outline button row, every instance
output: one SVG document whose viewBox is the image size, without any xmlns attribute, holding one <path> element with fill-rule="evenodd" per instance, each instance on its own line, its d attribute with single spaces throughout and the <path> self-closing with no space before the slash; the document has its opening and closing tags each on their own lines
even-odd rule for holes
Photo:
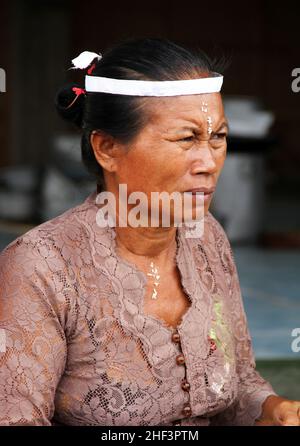
<svg viewBox="0 0 300 446">
<path fill-rule="evenodd" d="M 178 365 L 181 365 L 185 364 L 185 359 L 183 355 L 184 354 L 180 354 L 176 357 L 176 361 Z"/>
<path fill-rule="evenodd" d="M 190 390 L 190 386 L 189 382 L 185 379 L 183 379 L 181 386 L 184 391 L 188 391 Z"/>
<path fill-rule="evenodd" d="M 174 332 L 172 335 L 172 341 L 175 343 L 179 343 L 180 341 L 180 336 L 178 332 Z"/>
<path fill-rule="evenodd" d="M 190 416 L 192 412 L 192 410 L 189 404 L 188 404 L 186 405 L 185 405 L 182 411 L 182 414 L 186 417 Z"/>
<path fill-rule="evenodd" d="M 182 414 L 186 417 L 190 416 L 192 412 L 191 406 L 187 403 L 186 403 L 182 410 Z M 176 356 L 176 363 L 179 365 L 184 365 L 185 363 L 185 358 L 183 354 L 182 353 Z M 184 378 L 182 381 L 181 386 L 184 391 L 189 392 L 190 388 L 190 385 L 188 381 Z M 180 343 L 180 336 L 179 334 L 176 330 L 172 335 L 172 341 L 175 343 Z M 181 424 L 181 420 L 177 420 L 173 422 L 173 425 L 178 426 L 182 425 Z"/>
</svg>

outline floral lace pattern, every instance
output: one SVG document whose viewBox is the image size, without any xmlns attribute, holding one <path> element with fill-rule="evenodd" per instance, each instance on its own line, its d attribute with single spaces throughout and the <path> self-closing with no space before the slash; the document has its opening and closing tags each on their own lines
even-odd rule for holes
<svg viewBox="0 0 300 446">
<path fill-rule="evenodd" d="M 230 245 L 224 230 L 209 211 L 205 217 L 204 233 L 201 238 L 186 238 L 184 225 L 177 230 L 178 248 L 176 258 L 182 285 L 192 303 L 175 329 L 162 320 L 143 313 L 143 297 L 147 278 L 136 267 L 117 255 L 114 228 L 100 228 L 96 223 L 96 190 L 81 204 L 31 230 L 8 245 L 0 256 L 0 329 L 5 331 L 6 346 L 0 350 L 0 425 L 156 425 L 170 425 L 176 422 L 182 425 L 252 425 L 261 412 L 261 406 L 266 397 L 275 393 L 270 384 L 263 379 L 255 369 L 255 362 L 240 290 L 238 275 Z M 177 355 L 183 355 L 184 363 L 179 365 L 176 361 Z M 190 385 L 188 391 L 181 388 L 184 380 Z M 174 342 L 173 333 L 179 334 L 180 342 Z M 186 405 L 190 406 L 191 414 L 182 411 Z"/>
</svg>

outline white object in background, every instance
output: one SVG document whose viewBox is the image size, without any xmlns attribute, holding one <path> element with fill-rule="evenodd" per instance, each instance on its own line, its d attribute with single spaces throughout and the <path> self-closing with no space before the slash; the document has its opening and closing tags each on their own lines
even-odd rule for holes
<svg viewBox="0 0 300 446">
<path fill-rule="evenodd" d="M 265 137 L 268 133 L 269 129 L 272 124 L 274 119 L 270 112 L 265 111 L 261 111 L 247 116 L 246 115 L 239 117 L 229 117 L 230 127 L 230 136 L 244 137 L 257 138 L 261 138 Z"/>
<path fill-rule="evenodd" d="M 260 155 L 244 153 L 228 153 L 211 203 L 211 210 L 213 215 L 222 222 L 222 224 L 230 241 L 245 242 L 254 242 L 262 229 L 264 213 L 265 198 L 264 177 L 264 158 Z"/>
<path fill-rule="evenodd" d="M 255 98 L 239 96 L 229 96 L 224 98 L 224 110 L 230 126 L 230 136 L 257 138 L 264 138 L 268 133 L 270 128 L 274 121 L 274 114 L 270 111 L 261 109 L 259 101 Z"/>
</svg>

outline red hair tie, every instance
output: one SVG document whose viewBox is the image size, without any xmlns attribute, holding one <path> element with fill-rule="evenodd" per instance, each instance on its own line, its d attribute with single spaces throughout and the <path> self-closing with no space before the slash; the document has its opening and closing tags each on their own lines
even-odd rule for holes
<svg viewBox="0 0 300 446">
<path fill-rule="evenodd" d="M 81 94 L 85 94 L 86 93 L 85 89 L 76 87 L 74 87 L 73 86 L 72 91 L 74 91 L 77 97 L 78 96 Z"/>
<path fill-rule="evenodd" d="M 72 87 L 72 90 L 76 95 L 72 102 L 66 107 L 66 109 L 70 108 L 75 102 L 81 94 L 86 94 L 86 90 L 82 88 L 74 87 Z"/>
</svg>

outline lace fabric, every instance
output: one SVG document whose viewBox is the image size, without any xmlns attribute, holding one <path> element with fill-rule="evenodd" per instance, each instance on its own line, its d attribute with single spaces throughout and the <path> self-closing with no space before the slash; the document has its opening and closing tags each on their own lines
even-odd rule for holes
<svg viewBox="0 0 300 446">
<path fill-rule="evenodd" d="M 260 414 L 263 401 L 271 394 L 276 395 L 271 385 L 261 377 L 257 371 L 244 309 L 236 266 L 228 239 L 222 227 L 209 211 L 205 216 L 204 233 L 200 239 L 185 238 L 185 226 L 177 228 L 178 248 L 176 258 L 182 285 L 191 303 L 175 330 L 164 321 L 143 312 L 143 298 L 147 277 L 133 265 L 117 255 L 114 228 L 100 228 L 96 222 L 96 190 L 81 204 L 31 230 L 8 245 L 0 256 L 0 329 L 6 332 L 6 351 L 0 351 L 0 425 L 101 425 L 105 426 L 154 425 L 253 425 Z"/>
</svg>

